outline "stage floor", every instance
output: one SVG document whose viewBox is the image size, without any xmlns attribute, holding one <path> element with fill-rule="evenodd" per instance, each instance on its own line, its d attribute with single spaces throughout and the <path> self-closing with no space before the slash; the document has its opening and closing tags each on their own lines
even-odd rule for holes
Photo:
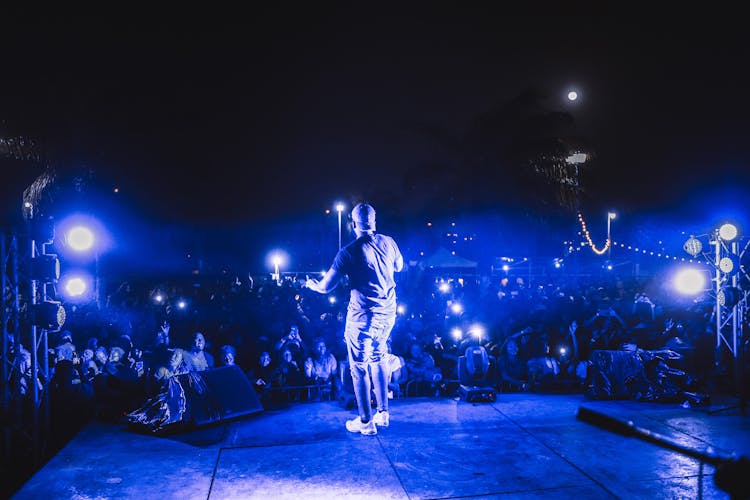
<svg viewBox="0 0 750 500">
<path fill-rule="evenodd" d="M 296 403 L 264 411 L 238 420 L 166 438 L 132 432 L 123 426 L 96 422 L 87 426 L 18 491 L 12 498 L 96 499 L 113 498 L 201 499 L 256 498 L 402 498 L 406 499 L 491 497 L 516 498 L 729 498 L 713 484 L 714 467 L 636 438 L 618 435 L 575 418 L 580 406 L 625 420 L 701 452 L 711 446 L 718 450 L 750 456 L 750 418 L 737 410 L 716 406 L 690 409 L 670 404 L 592 401 L 581 395 L 522 394 L 500 394 L 495 403 L 471 403 L 449 398 L 411 398 L 391 400 L 391 425 L 373 437 L 347 433 L 343 423 L 355 413 L 344 409 L 336 402 Z"/>
</svg>

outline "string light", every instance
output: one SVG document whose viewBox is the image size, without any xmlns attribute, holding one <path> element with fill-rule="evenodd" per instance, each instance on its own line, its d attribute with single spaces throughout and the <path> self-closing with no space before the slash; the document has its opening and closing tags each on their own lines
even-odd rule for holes
<svg viewBox="0 0 750 500">
<path fill-rule="evenodd" d="M 699 262 L 699 260 L 681 258 L 673 255 L 665 254 L 658 252 L 631 246 L 614 240 L 611 244 L 615 247 L 619 247 L 625 249 L 627 249 L 639 254 L 644 254 L 664 259 L 670 261 L 690 262 L 689 263 Z M 589 244 L 586 242 L 580 242 L 580 247 L 569 247 L 570 252 L 574 251 L 579 252 Z"/>
<path fill-rule="evenodd" d="M 632 245 L 627 245 L 621 242 L 617 242 L 613 242 L 613 246 L 619 246 L 620 248 L 627 249 L 633 251 L 637 253 L 646 254 L 668 260 L 686 262 L 699 262 L 692 259 L 679 258 L 676 256 L 671 256 L 668 254 L 663 254 L 657 251 L 651 251 L 646 249 L 635 247 L 630 246 Z"/>
<path fill-rule="evenodd" d="M 579 213 L 578 216 L 579 222 L 580 222 L 583 234 L 588 244 L 591 248 L 594 253 L 598 255 L 602 255 L 607 252 L 612 242 L 607 238 L 604 246 L 602 249 L 598 249 L 594 244 L 591 238 L 585 222 L 581 213 Z"/>
</svg>

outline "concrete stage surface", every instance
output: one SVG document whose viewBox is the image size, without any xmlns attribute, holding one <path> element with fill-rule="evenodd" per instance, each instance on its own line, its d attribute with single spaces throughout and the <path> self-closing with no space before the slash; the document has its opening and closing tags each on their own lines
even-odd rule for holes
<svg viewBox="0 0 750 500">
<path fill-rule="evenodd" d="M 186 499 L 317 498 L 437 499 L 442 498 L 729 498 L 713 484 L 714 467 L 638 438 L 619 435 L 577 419 L 580 406 L 627 421 L 702 453 L 708 448 L 750 456 L 750 418 L 737 409 L 719 406 L 684 408 L 679 405 L 622 401 L 593 401 L 580 394 L 566 395 L 518 393 L 500 395 L 495 403 L 472 403 L 450 398 L 407 398 L 391 400 L 391 425 L 372 437 L 348 433 L 343 422 L 354 415 L 334 401 L 291 403 L 236 420 L 166 437 L 137 433 L 122 425 L 95 422 L 88 425 L 12 496 L 17 499 Z"/>
</svg>

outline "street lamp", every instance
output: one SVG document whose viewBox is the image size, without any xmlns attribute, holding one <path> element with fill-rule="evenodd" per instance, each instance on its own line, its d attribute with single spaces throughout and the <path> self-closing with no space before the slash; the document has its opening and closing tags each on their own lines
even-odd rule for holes
<svg viewBox="0 0 750 500">
<path fill-rule="evenodd" d="M 611 221 L 615 219 L 616 217 L 616 213 L 614 212 L 608 212 L 607 223 L 607 241 L 609 242 L 608 253 L 608 258 L 612 257 L 611 256 L 611 251 L 612 245 L 610 233 L 611 233 Z"/>
<path fill-rule="evenodd" d="M 272 261 L 274 266 L 274 273 L 273 277 L 277 283 L 280 282 L 279 266 L 281 262 L 281 257 L 277 255 L 273 255 Z"/>
<path fill-rule="evenodd" d="M 342 212 L 344 209 L 343 203 L 337 203 L 335 207 L 338 213 L 338 249 L 341 250 L 342 244 Z"/>
</svg>

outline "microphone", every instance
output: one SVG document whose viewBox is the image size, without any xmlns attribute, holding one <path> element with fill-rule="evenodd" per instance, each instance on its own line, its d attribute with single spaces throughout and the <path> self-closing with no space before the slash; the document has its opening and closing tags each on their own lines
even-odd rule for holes
<svg viewBox="0 0 750 500">
<path fill-rule="evenodd" d="M 750 458 L 732 453 L 723 453 L 710 447 L 706 451 L 697 450 L 684 446 L 657 433 L 635 426 L 631 420 L 623 421 L 585 407 L 579 407 L 577 414 L 577 419 L 596 426 L 611 432 L 629 437 L 635 437 L 667 449 L 709 464 L 715 467 L 714 482 L 718 488 L 730 494 L 730 498 L 750 498 L 750 482 L 746 480 L 750 475 Z"/>
</svg>

